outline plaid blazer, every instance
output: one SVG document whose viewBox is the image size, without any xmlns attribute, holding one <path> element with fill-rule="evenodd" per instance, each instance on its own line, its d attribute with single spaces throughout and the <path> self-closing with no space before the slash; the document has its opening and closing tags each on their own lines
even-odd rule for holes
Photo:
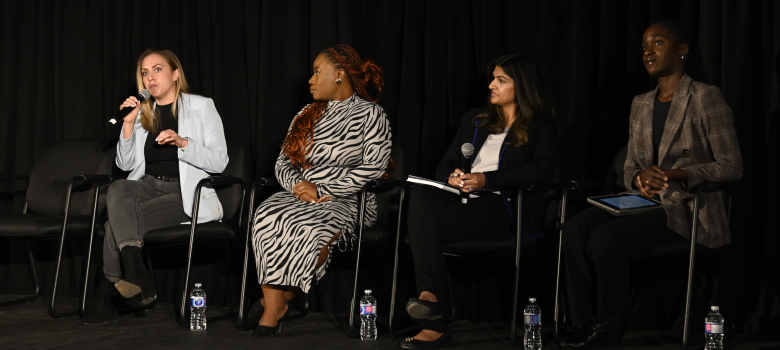
<svg viewBox="0 0 780 350">
<path fill-rule="evenodd" d="M 704 181 L 717 182 L 733 181 L 742 178 L 742 159 L 739 145 L 732 121 L 732 112 L 717 87 L 694 81 L 686 74 L 676 88 L 658 151 L 658 166 L 663 169 L 685 169 L 688 175 L 687 182 L 669 181 L 669 187 L 661 192 L 660 197 L 667 215 L 667 227 L 689 239 L 694 195 L 688 191 Z M 628 151 L 624 169 L 625 188 L 634 189 L 633 181 L 638 173 L 653 165 L 655 156 L 652 143 L 653 103 L 659 88 L 636 97 L 633 101 L 630 118 Z M 711 248 L 719 247 L 730 243 L 730 234 L 722 193 L 702 193 L 700 200 L 698 243 Z"/>
</svg>

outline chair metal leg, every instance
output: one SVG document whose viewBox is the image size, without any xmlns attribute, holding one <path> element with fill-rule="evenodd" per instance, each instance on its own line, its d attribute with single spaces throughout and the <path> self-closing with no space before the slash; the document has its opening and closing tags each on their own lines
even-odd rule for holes
<svg viewBox="0 0 780 350">
<path fill-rule="evenodd" d="M 389 323 L 389 331 L 392 338 L 396 337 L 393 327 L 393 319 L 395 306 L 397 282 L 398 266 L 399 255 L 398 254 L 400 238 L 402 214 L 404 197 L 405 193 L 405 184 L 401 189 L 399 204 L 398 220 L 397 227 L 394 257 L 393 279 L 392 284 L 391 299 Z"/>
<path fill-rule="evenodd" d="M 522 230 L 521 222 L 522 212 L 522 200 L 524 189 L 523 187 L 518 191 L 517 198 L 517 213 L 516 217 L 517 223 L 516 259 L 515 262 L 516 268 L 514 288 L 513 305 L 510 335 L 510 339 L 513 346 L 517 347 L 516 330 L 518 303 L 518 295 L 521 266 L 521 252 Z"/>
<path fill-rule="evenodd" d="M 447 271 L 446 274 L 446 280 L 448 287 L 449 294 L 449 298 L 451 309 L 451 314 L 448 320 L 451 323 L 455 318 L 456 309 L 455 306 L 453 290 L 452 283 L 451 275 L 449 271 Z"/>
<path fill-rule="evenodd" d="M 35 265 L 34 255 L 32 249 L 32 244 L 30 241 L 26 241 L 27 252 L 28 258 L 28 265 L 32 279 L 33 285 L 33 294 L 16 299 L 0 303 L 0 307 L 24 303 L 33 301 L 37 299 L 40 295 L 40 289 L 39 282 Z"/>
<path fill-rule="evenodd" d="M 689 324 L 690 309 L 694 268 L 695 262 L 695 251 L 697 239 L 698 218 L 699 210 L 699 201 L 701 192 L 701 188 L 699 188 L 694 197 L 694 206 L 692 222 L 691 241 L 689 265 L 689 269 L 686 299 L 686 304 L 684 318 L 683 345 L 682 343 L 683 350 L 687 349 L 688 342 Z"/>
<path fill-rule="evenodd" d="M 247 277 L 249 253 L 252 243 L 251 238 L 252 220 L 254 208 L 255 194 L 259 183 L 255 182 L 250 191 L 250 198 L 248 219 L 243 267 L 240 297 L 239 309 L 237 317 L 234 323 L 238 328 L 245 331 L 252 330 L 252 325 L 247 325 L 244 309 L 245 309 L 246 293 L 246 281 Z"/>
<path fill-rule="evenodd" d="M 365 189 L 361 191 L 360 206 L 358 228 L 358 248 L 356 256 L 355 273 L 355 277 L 353 287 L 353 291 L 352 298 L 350 303 L 349 322 L 349 331 L 354 333 L 354 324 L 355 308 L 358 279 L 359 274 L 360 258 L 362 244 L 363 224 L 365 209 L 366 191 Z"/>
<path fill-rule="evenodd" d="M 82 298 L 80 308 L 80 316 L 83 317 L 85 312 L 85 308 L 87 292 L 89 281 L 89 276 L 92 250 L 94 238 L 95 225 L 100 189 L 102 183 L 97 183 L 95 190 L 94 205 L 93 209 L 91 227 L 89 237 L 89 242 L 87 255 L 87 259 L 85 267 L 84 280 L 84 286 L 82 292 Z"/>
<path fill-rule="evenodd" d="M 554 315 L 554 331 L 553 336 L 556 343 L 560 341 L 560 322 L 559 318 L 561 311 L 560 304 L 561 292 L 560 294 L 561 280 L 562 248 L 563 233 L 562 229 L 566 216 L 565 212 L 569 188 L 576 186 L 576 182 L 572 181 L 571 183 L 564 187 L 559 210 L 559 227 L 558 225 L 559 233 L 558 258 L 557 265 L 556 284 Z"/>
<path fill-rule="evenodd" d="M 54 318 L 61 318 L 79 314 L 79 309 L 69 311 L 60 313 L 56 309 L 55 302 L 56 304 L 57 289 L 61 265 L 63 249 L 66 236 L 69 209 L 72 190 L 73 186 L 77 181 L 76 179 L 71 179 L 67 191 L 65 209 L 65 217 L 63 221 L 62 230 L 56 267 L 52 295 L 49 307 L 49 314 Z"/>
</svg>

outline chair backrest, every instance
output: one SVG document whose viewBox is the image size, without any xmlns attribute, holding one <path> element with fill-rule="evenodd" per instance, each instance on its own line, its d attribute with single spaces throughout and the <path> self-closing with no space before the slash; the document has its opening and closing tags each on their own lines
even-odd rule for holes
<svg viewBox="0 0 780 350">
<path fill-rule="evenodd" d="M 614 156 L 612 162 L 611 167 L 607 174 L 605 183 L 604 194 L 608 194 L 618 192 L 625 190 L 624 177 L 624 166 L 627 155 L 627 146 L 623 146 Z"/>
<path fill-rule="evenodd" d="M 395 189 L 377 195 L 377 205 L 378 217 L 375 225 L 385 225 L 388 219 L 388 215 L 392 208 L 391 198 L 400 192 L 400 189 Z M 407 175 L 403 150 L 397 146 L 393 146 L 391 152 L 391 157 L 393 160 L 396 167 L 394 171 L 390 173 L 390 174 L 393 179 L 405 181 L 407 177 Z"/>
<path fill-rule="evenodd" d="M 68 183 L 75 176 L 85 174 L 101 174 L 110 175 L 112 171 L 112 166 L 115 156 L 115 148 L 111 148 L 108 152 L 102 152 L 102 140 L 82 139 L 59 142 L 49 147 L 42 154 L 34 163 L 31 173 L 27 197 L 28 213 L 46 215 L 63 215 L 65 206 Z M 91 215 L 94 202 L 94 185 L 78 185 L 74 186 L 69 215 Z M 105 202 L 104 196 L 101 196 L 101 202 Z"/>
<path fill-rule="evenodd" d="M 229 161 L 227 167 L 220 175 L 236 177 L 243 180 L 248 187 L 250 175 L 248 155 L 240 145 L 233 143 L 227 143 Z M 233 185 L 233 186 L 217 189 L 217 195 L 223 208 L 223 221 L 231 220 L 238 215 L 241 205 L 242 193 L 239 185 Z"/>
</svg>

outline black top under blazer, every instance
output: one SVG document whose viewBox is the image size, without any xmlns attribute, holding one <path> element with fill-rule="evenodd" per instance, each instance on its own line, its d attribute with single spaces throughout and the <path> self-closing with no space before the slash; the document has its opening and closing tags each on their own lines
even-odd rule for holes
<svg viewBox="0 0 780 350">
<path fill-rule="evenodd" d="M 520 185 L 535 182 L 552 182 L 557 170 L 559 151 L 558 139 L 559 135 L 557 122 L 551 114 L 541 113 L 536 115 L 532 123 L 528 143 L 520 147 L 516 147 L 509 144 L 515 140 L 510 130 L 507 136 L 499 154 L 499 170 L 484 172 L 486 185 L 484 190 L 491 191 L 500 191 L 510 217 L 514 219 L 513 212 L 507 202 L 516 195 L 517 189 Z M 490 133 L 487 128 L 476 125 L 474 120 L 477 115 L 486 112 L 486 108 L 479 108 L 470 111 L 464 115 L 462 123 L 454 139 L 437 168 L 436 178 L 447 183 L 449 177 L 456 168 L 461 168 L 464 158 L 461 152 L 461 145 L 465 143 L 472 143 L 474 147 L 474 152 L 471 158 L 472 164 Z"/>
</svg>

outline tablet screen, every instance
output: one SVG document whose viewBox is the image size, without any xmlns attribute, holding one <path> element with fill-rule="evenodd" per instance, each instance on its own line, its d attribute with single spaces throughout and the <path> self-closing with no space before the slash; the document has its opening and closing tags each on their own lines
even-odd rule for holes
<svg viewBox="0 0 780 350">
<path fill-rule="evenodd" d="M 618 210 L 632 209 L 652 207 L 662 205 L 658 203 L 644 198 L 638 195 L 619 195 L 615 196 L 611 196 L 598 198 L 592 198 L 601 203 Z"/>
</svg>

